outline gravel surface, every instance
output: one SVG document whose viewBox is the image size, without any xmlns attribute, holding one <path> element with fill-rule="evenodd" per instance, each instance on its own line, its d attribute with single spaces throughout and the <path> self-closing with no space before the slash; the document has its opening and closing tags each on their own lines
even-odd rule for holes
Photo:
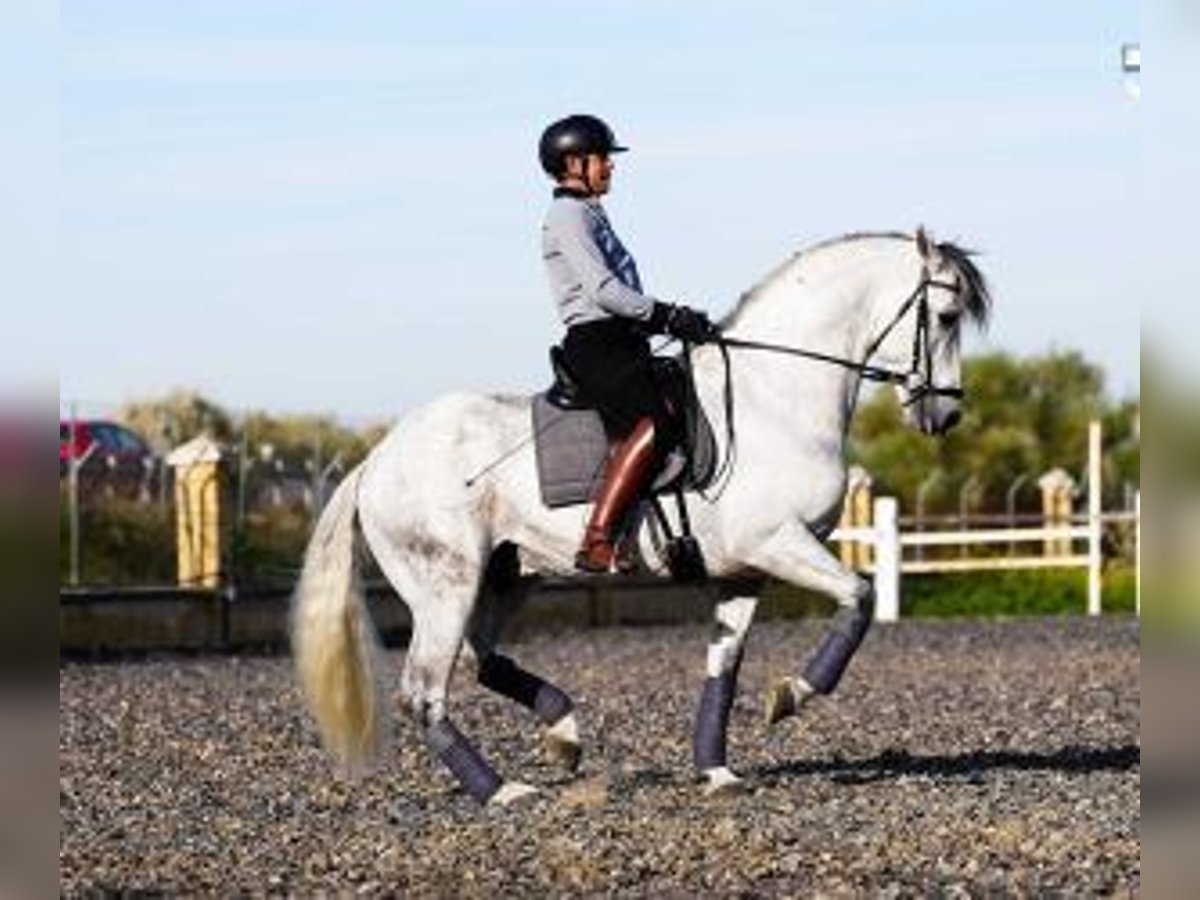
<svg viewBox="0 0 1200 900">
<path fill-rule="evenodd" d="M 701 681 L 707 628 L 693 626 L 568 632 L 531 638 L 510 650 L 524 665 L 560 683 L 576 699 L 586 751 L 580 772 L 568 776 L 542 759 L 538 730 L 525 710 L 485 693 L 460 671 L 451 697 L 456 719 L 507 776 L 541 785 L 543 793 L 514 809 L 480 809 L 455 789 L 406 721 L 397 720 L 394 744 L 378 770 L 354 783 L 337 780 L 302 709 L 288 659 L 220 657 L 63 666 L 60 671 L 60 879 L 64 894 L 144 889 L 192 893 L 351 893 L 456 896 L 672 895 L 749 896 L 832 894 L 1126 893 L 1140 890 L 1140 800 L 1139 625 L 1127 618 L 995 622 L 909 622 L 873 630 L 838 692 L 769 731 L 761 723 L 760 697 L 769 681 L 801 664 L 821 634 L 822 622 L 761 623 L 751 637 L 731 726 L 731 764 L 748 778 L 749 789 L 736 797 L 702 798 L 690 768 L 691 720 Z M 400 651 L 388 658 L 391 679 L 399 677 Z"/>
</svg>

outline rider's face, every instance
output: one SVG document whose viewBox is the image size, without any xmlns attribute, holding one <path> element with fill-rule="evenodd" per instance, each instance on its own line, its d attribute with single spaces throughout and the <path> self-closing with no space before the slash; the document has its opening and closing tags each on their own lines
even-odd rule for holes
<svg viewBox="0 0 1200 900">
<path fill-rule="evenodd" d="M 614 165 L 610 155 L 591 154 L 587 157 L 588 175 L 588 182 L 593 192 L 598 195 L 606 194 L 610 189 Z"/>
<path fill-rule="evenodd" d="M 598 196 L 605 194 L 610 190 L 614 165 L 610 155 L 593 153 L 583 157 L 568 157 L 568 167 L 567 180 L 573 181 L 579 184 L 592 194 Z"/>
</svg>

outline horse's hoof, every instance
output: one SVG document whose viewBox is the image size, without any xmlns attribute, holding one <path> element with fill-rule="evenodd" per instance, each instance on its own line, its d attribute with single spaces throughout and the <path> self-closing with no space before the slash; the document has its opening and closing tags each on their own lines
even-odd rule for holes
<svg viewBox="0 0 1200 900">
<path fill-rule="evenodd" d="M 769 727 L 797 713 L 798 706 L 793 688 L 789 679 L 784 678 L 776 682 L 774 686 L 769 690 L 765 698 L 765 722 Z"/>
<path fill-rule="evenodd" d="M 580 765 L 582 754 L 582 749 L 579 743 L 567 741 L 551 736 L 547 736 L 544 743 L 546 753 L 550 761 L 569 772 L 576 772 Z"/>
<path fill-rule="evenodd" d="M 548 729 L 544 738 L 545 751 L 550 760 L 570 772 L 576 771 L 580 765 L 582 750 L 578 738 L 578 729 L 574 714 L 569 713 Z"/>
<path fill-rule="evenodd" d="M 506 807 L 523 800 L 533 797 L 539 793 L 536 787 L 519 782 L 509 781 L 503 783 L 488 800 L 488 806 Z"/>
<path fill-rule="evenodd" d="M 745 781 L 725 766 L 704 770 L 705 781 L 702 789 L 705 797 L 723 797 L 744 794 L 748 789 Z"/>
<path fill-rule="evenodd" d="M 803 705 L 813 696 L 814 691 L 803 678 L 781 678 L 770 690 L 765 699 L 765 722 L 769 726 L 796 714 Z"/>
</svg>

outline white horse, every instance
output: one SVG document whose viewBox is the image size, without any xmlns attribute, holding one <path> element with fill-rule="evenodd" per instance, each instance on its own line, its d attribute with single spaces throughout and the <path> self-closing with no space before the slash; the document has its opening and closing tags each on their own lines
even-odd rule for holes
<svg viewBox="0 0 1200 900">
<path fill-rule="evenodd" d="M 873 619 L 873 587 L 827 550 L 823 542 L 839 519 L 847 477 L 843 451 L 863 375 L 894 381 L 909 422 L 928 434 L 942 434 L 961 417 L 960 326 L 966 319 L 984 325 L 990 303 L 984 280 L 966 253 L 950 243 L 936 244 L 921 229 L 915 234 L 856 234 L 823 243 L 795 255 L 748 292 L 721 324 L 722 342 L 689 349 L 698 397 L 713 425 L 722 454 L 736 453 L 720 488 L 701 501 L 691 496 L 691 526 L 712 576 L 765 575 L 833 596 L 840 610 L 807 667 L 779 680 L 767 698 L 768 722 L 793 714 L 811 695 L 831 693 Z M 504 621 L 520 600 L 519 568 L 538 573 L 571 574 L 587 507 L 548 509 L 540 499 L 531 447 L 504 458 L 531 437 L 529 398 L 462 393 L 444 397 L 406 415 L 339 486 L 316 524 L 293 605 L 293 644 L 300 682 L 327 746 L 349 766 L 365 763 L 379 747 L 380 709 L 374 634 L 361 593 L 356 550 L 361 536 L 412 615 L 412 634 L 402 677 L 402 699 L 431 746 L 467 791 L 481 802 L 505 803 L 535 789 L 500 777 L 449 718 L 448 685 L 463 644 L 470 646 L 481 684 L 530 708 L 545 728 L 548 747 L 570 768 L 579 761 L 578 725 L 568 695 L 494 650 Z M 706 791 L 723 790 L 740 781 L 726 762 L 726 733 L 741 657 L 758 599 L 752 578 L 718 600 L 695 728 L 694 759 Z M 641 530 L 642 555 L 656 559 L 655 536 Z"/>
</svg>

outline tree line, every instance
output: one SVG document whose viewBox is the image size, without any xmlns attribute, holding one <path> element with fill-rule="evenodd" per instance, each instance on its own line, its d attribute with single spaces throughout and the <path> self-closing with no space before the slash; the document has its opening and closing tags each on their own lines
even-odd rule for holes
<svg viewBox="0 0 1200 900">
<path fill-rule="evenodd" d="M 881 389 L 862 404 L 851 431 L 851 457 L 873 476 L 876 493 L 898 496 L 906 509 L 911 509 L 924 485 L 926 511 L 954 511 L 965 486 L 974 492 L 973 509 L 1003 510 L 1013 486 L 1018 509 L 1032 511 L 1039 509 L 1038 478 L 1053 468 L 1065 469 L 1082 489 L 1086 477 L 1088 426 L 1094 419 L 1103 423 L 1103 476 L 1106 504 L 1123 504 L 1126 492 L 1140 485 L 1140 398 L 1112 399 L 1106 393 L 1103 370 L 1072 350 L 1022 358 L 998 351 L 965 360 L 963 374 L 965 396 L 962 422 L 944 438 L 931 439 L 900 425 L 900 409 L 893 390 Z"/>
</svg>

